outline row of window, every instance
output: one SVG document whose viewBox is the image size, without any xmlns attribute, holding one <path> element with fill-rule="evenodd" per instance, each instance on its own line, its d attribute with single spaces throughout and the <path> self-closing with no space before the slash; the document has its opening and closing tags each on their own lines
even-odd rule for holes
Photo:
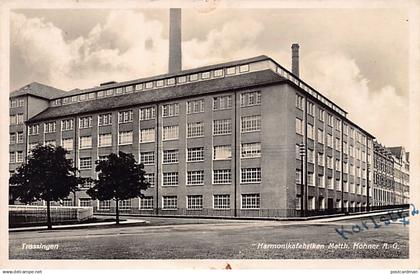
<svg viewBox="0 0 420 274">
<path fill-rule="evenodd" d="M 351 208 L 355 209 L 359 209 L 363 206 L 364 208 L 366 205 L 365 201 L 364 203 L 353 201 L 344 200 L 344 208 L 348 208 L 347 209 Z M 307 205 L 308 210 L 315 210 L 315 197 L 313 196 L 308 196 L 308 200 Z M 326 198 L 322 197 L 318 197 L 319 207 L 320 211 L 326 209 Z M 300 195 L 296 195 L 295 205 L 297 210 L 301 210 L 301 199 Z M 334 200 L 332 206 L 335 208 L 341 208 L 342 204 L 341 203 L 341 199 L 336 199 L 334 203 Z"/>
<path fill-rule="evenodd" d="M 52 102 L 52 105 L 55 106 L 91 100 L 107 97 L 114 96 L 147 90 L 157 88 L 161 88 L 167 86 L 171 86 L 185 84 L 189 82 L 193 82 L 218 78 L 226 76 L 230 76 L 234 75 L 238 73 L 245 73 L 250 71 L 249 64 L 245 64 L 237 67 L 231 67 L 224 69 L 219 69 L 187 75 L 158 80 L 121 87 L 113 88 L 105 90 L 100 90 L 100 91 L 66 97 L 61 99 L 57 99 Z"/>
<path fill-rule="evenodd" d="M 9 163 L 22 163 L 24 159 L 24 155 L 23 151 L 17 151 L 15 152 L 9 152 Z"/>
<path fill-rule="evenodd" d="M 24 114 L 17 114 L 15 115 L 11 115 L 9 116 L 10 120 L 9 119 L 10 125 L 18 125 L 23 124 L 24 120 Z"/>
<path fill-rule="evenodd" d="M 9 143 L 12 144 L 20 144 L 24 142 L 24 136 L 23 132 L 14 132 L 9 134 Z"/>
<path fill-rule="evenodd" d="M 24 105 L 24 100 L 23 98 L 20 98 L 16 99 L 11 99 L 10 102 L 10 108 L 23 107 Z"/>
</svg>

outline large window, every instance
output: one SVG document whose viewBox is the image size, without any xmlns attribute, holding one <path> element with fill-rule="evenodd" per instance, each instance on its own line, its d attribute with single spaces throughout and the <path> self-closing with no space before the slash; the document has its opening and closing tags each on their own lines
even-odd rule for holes
<svg viewBox="0 0 420 274">
<path fill-rule="evenodd" d="M 24 136 L 23 132 L 18 132 L 17 135 L 17 142 L 18 144 L 23 143 Z"/>
<path fill-rule="evenodd" d="M 146 182 L 150 184 L 150 187 L 154 187 L 155 183 L 155 173 L 147 173 L 144 175 Z"/>
<path fill-rule="evenodd" d="M 308 102 L 307 105 L 307 113 L 312 116 L 314 116 L 315 108 L 314 104 L 312 102 Z"/>
<path fill-rule="evenodd" d="M 246 144 L 241 144 L 241 156 L 242 158 L 246 158 L 261 157 L 261 143 L 244 143 Z"/>
<path fill-rule="evenodd" d="M 188 101 L 187 104 L 187 114 L 197 113 L 204 112 L 204 99 L 200 99 L 198 100 Z"/>
<path fill-rule="evenodd" d="M 322 144 L 324 144 L 324 131 L 322 129 L 318 129 L 317 132 L 318 137 L 317 135 L 317 141 Z"/>
<path fill-rule="evenodd" d="M 150 165 L 154 164 L 154 152 L 152 151 L 148 152 L 141 152 L 140 155 L 140 162 L 144 164 L 145 165 Z"/>
<path fill-rule="evenodd" d="M 155 107 L 146 107 L 148 108 L 144 108 L 140 109 L 140 119 L 141 121 L 146 120 L 154 119 L 156 115 L 156 111 Z"/>
<path fill-rule="evenodd" d="M 82 149 L 88 148 L 92 148 L 92 137 L 90 136 L 81 136 L 79 140 L 80 140 L 79 144 L 79 148 Z"/>
<path fill-rule="evenodd" d="M 162 117 L 169 117 L 178 116 L 179 112 L 179 104 L 177 103 L 173 103 L 175 104 L 171 104 L 163 105 L 162 108 Z"/>
<path fill-rule="evenodd" d="M 16 162 L 18 163 L 22 163 L 24 159 L 23 151 L 17 151 L 16 154 Z"/>
<path fill-rule="evenodd" d="M 56 132 L 56 122 L 46 122 L 48 123 L 44 123 L 44 131 L 45 133 L 49 133 Z"/>
<path fill-rule="evenodd" d="M 153 209 L 153 197 L 151 196 L 146 196 L 139 199 L 139 209 L 142 210 L 148 210 Z"/>
<path fill-rule="evenodd" d="M 9 163 L 15 163 L 16 161 L 16 153 L 14 152 L 9 152 Z"/>
<path fill-rule="evenodd" d="M 230 195 L 228 194 L 215 194 L 217 195 L 213 195 L 213 208 L 216 209 L 230 209 Z"/>
<path fill-rule="evenodd" d="M 297 118 L 296 119 L 296 133 L 302 135 L 303 135 L 303 124 L 301 119 Z"/>
<path fill-rule="evenodd" d="M 223 145 L 219 146 L 214 146 L 214 150 L 213 157 L 214 160 L 230 160 L 232 157 L 231 145 Z"/>
<path fill-rule="evenodd" d="M 98 145 L 99 147 L 103 147 L 112 146 L 112 134 L 110 133 L 106 133 L 108 134 L 99 134 L 98 143 Z"/>
<path fill-rule="evenodd" d="M 73 150 L 73 145 L 74 141 L 73 138 L 65 138 L 63 139 L 62 140 L 62 147 L 65 149 L 69 151 Z"/>
<path fill-rule="evenodd" d="M 133 132 L 131 131 L 120 131 L 118 137 L 119 137 L 118 140 L 119 145 L 121 145 L 132 144 L 133 140 Z"/>
<path fill-rule="evenodd" d="M 179 127 L 178 125 L 175 125 L 171 126 L 167 126 L 163 127 L 163 138 L 162 136 L 163 141 L 170 140 L 174 140 L 178 139 L 179 133 Z"/>
<path fill-rule="evenodd" d="M 98 115 L 98 125 L 101 126 L 111 125 L 112 123 L 112 114 L 110 113 L 106 113 L 108 114 L 102 114 Z"/>
<path fill-rule="evenodd" d="M 309 124 L 307 124 L 307 134 L 308 138 L 314 140 L 314 129 L 313 125 Z"/>
<path fill-rule="evenodd" d="M 229 169 L 221 169 L 219 170 L 214 170 L 213 173 L 213 183 L 216 184 L 230 184 L 231 182 L 231 170 Z"/>
<path fill-rule="evenodd" d="M 133 120 L 133 111 L 131 110 L 127 110 L 129 111 L 122 111 L 118 113 L 118 123 L 125 123 L 132 122 Z"/>
<path fill-rule="evenodd" d="M 162 208 L 165 209 L 177 209 L 177 196 L 163 196 L 162 199 Z"/>
<path fill-rule="evenodd" d="M 333 141 L 332 140 L 333 138 L 331 134 L 327 134 L 327 146 L 332 148 L 333 146 Z"/>
<path fill-rule="evenodd" d="M 163 153 L 163 164 L 167 164 L 178 163 L 178 150 L 164 150 Z"/>
<path fill-rule="evenodd" d="M 39 124 L 34 124 L 36 125 L 32 125 L 28 126 L 28 134 L 31 135 L 35 135 L 39 134 Z"/>
<path fill-rule="evenodd" d="M 303 110 L 303 102 L 304 98 L 301 96 L 297 94 L 296 95 L 296 107 L 299 109 Z"/>
<path fill-rule="evenodd" d="M 129 199 L 125 200 L 121 200 L 117 201 L 119 202 L 119 209 L 122 210 L 130 210 L 131 208 L 131 200 Z"/>
<path fill-rule="evenodd" d="M 155 128 L 149 128 L 147 129 L 141 129 L 140 132 L 140 143 L 154 142 L 155 140 Z"/>
<path fill-rule="evenodd" d="M 9 144 L 15 144 L 16 142 L 16 133 L 10 133 L 9 136 Z"/>
<path fill-rule="evenodd" d="M 200 137 L 204 136 L 204 123 L 202 122 L 197 122 L 193 123 L 188 123 L 187 128 L 187 138 Z"/>
<path fill-rule="evenodd" d="M 213 100 L 213 110 L 217 110 L 230 109 L 232 108 L 232 96 L 230 95 L 226 95 L 228 96 L 222 96 L 214 97 Z"/>
<path fill-rule="evenodd" d="M 241 171 L 241 183 L 260 183 L 261 181 L 261 168 L 257 167 L 258 168 L 242 168 Z"/>
<path fill-rule="evenodd" d="M 254 91 L 250 92 L 240 93 L 240 99 L 241 107 L 249 106 L 260 105 L 261 103 L 261 92 L 259 91 Z"/>
<path fill-rule="evenodd" d="M 244 209 L 259 209 L 260 207 L 260 194 L 242 194 L 241 197 L 241 208 Z"/>
<path fill-rule="evenodd" d="M 79 168 L 82 169 L 91 169 L 92 167 L 92 158 L 90 157 L 82 157 L 81 159 L 80 157 Z"/>
<path fill-rule="evenodd" d="M 105 200 L 101 201 L 101 199 L 98 203 L 98 210 L 101 211 L 106 211 L 110 210 L 110 200 Z"/>
<path fill-rule="evenodd" d="M 163 178 L 162 185 L 165 186 L 174 186 L 178 185 L 178 172 L 164 172 L 163 174 Z"/>
<path fill-rule="evenodd" d="M 203 207 L 203 199 L 202 195 L 188 195 L 187 198 L 187 209 L 202 209 Z"/>
<path fill-rule="evenodd" d="M 63 131 L 72 130 L 74 125 L 73 124 L 73 119 L 65 119 L 67 120 L 62 120 L 61 123 L 61 130 Z"/>
<path fill-rule="evenodd" d="M 19 124 L 23 124 L 24 117 L 23 114 L 17 114 L 16 117 L 16 122 L 19 126 Z"/>
<path fill-rule="evenodd" d="M 187 174 L 187 185 L 203 185 L 204 183 L 204 171 L 202 170 L 198 170 L 194 171 L 188 171 Z"/>
<path fill-rule="evenodd" d="M 86 116 L 88 117 L 83 117 L 79 118 L 79 128 L 81 129 L 88 128 L 92 127 L 92 116 Z"/>
<path fill-rule="evenodd" d="M 92 205 L 92 200 L 89 198 L 80 198 L 79 201 L 79 206 L 84 207 L 91 207 Z"/>
<path fill-rule="evenodd" d="M 261 128 L 261 116 L 257 115 L 255 116 L 249 116 L 241 117 L 241 132 L 245 133 L 246 132 L 259 131 Z"/>
<path fill-rule="evenodd" d="M 222 120 L 214 120 L 213 123 L 213 135 L 220 135 L 231 134 L 232 128 L 232 123 L 231 119 L 224 119 Z"/>
<path fill-rule="evenodd" d="M 187 151 L 187 161 L 190 162 L 199 161 L 203 161 L 204 159 L 204 148 L 202 147 L 196 147 L 192 148 L 188 148 Z"/>
</svg>

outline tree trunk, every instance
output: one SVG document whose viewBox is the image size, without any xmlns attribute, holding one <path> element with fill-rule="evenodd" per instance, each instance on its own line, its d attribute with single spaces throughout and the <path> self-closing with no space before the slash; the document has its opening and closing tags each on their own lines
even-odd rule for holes
<svg viewBox="0 0 420 274">
<path fill-rule="evenodd" d="M 119 201 L 120 200 L 116 199 L 116 223 L 118 226 L 119 222 Z"/>
<path fill-rule="evenodd" d="M 51 215 L 50 206 L 50 202 L 51 201 L 47 200 L 47 227 L 48 229 L 52 229 Z"/>
</svg>

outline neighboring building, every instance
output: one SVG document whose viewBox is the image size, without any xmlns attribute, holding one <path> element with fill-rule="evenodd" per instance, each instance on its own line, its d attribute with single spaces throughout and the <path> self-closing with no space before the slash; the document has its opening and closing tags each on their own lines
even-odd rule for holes
<svg viewBox="0 0 420 274">
<path fill-rule="evenodd" d="M 396 202 L 395 196 L 396 184 L 394 178 L 394 161 L 393 156 L 390 150 L 382 145 L 374 141 L 374 173 L 373 184 L 374 192 L 373 199 L 374 197 L 373 205 L 376 206 L 394 205 Z"/>
<path fill-rule="evenodd" d="M 388 148 L 392 154 L 393 159 L 394 163 L 394 169 L 395 191 L 395 204 L 409 204 L 409 194 L 410 190 L 409 183 L 409 172 L 410 168 L 409 157 L 409 152 L 406 152 L 404 147 L 400 146 L 396 147 L 388 147 Z"/>
<path fill-rule="evenodd" d="M 373 136 L 349 120 L 345 111 L 267 56 L 252 58 L 120 83 L 110 82 L 90 89 L 65 92 L 34 83 L 11 94 L 11 121 L 14 122 L 13 115 L 23 115 L 18 126 L 10 125 L 11 139 L 21 132 L 20 143 L 11 145 L 11 160 L 19 158 L 19 163 L 26 161 L 26 152 L 37 144 L 61 145 L 70 151 L 69 155 L 83 176 L 96 177 L 94 162 L 112 152 L 123 151 L 133 153 L 138 161 L 143 162 L 152 187 L 145 192 L 146 198 L 121 201 L 120 209 L 134 213 L 191 214 L 242 216 L 292 216 L 299 213 L 302 196 L 306 198 L 304 205 L 308 210 L 318 210 L 346 208 L 360 210 L 372 203 L 372 190 L 368 183 L 372 181 L 372 172 L 369 167 L 373 161 Z M 114 207 L 113 201 L 92 202 L 85 193 L 88 186 L 84 186 L 83 191 L 63 202 L 67 204 L 92 205 L 99 211 L 108 211 Z M 302 165 L 299 153 L 299 144 L 305 144 L 306 156 Z M 307 191 L 300 192 L 302 166 Z M 16 164 L 11 162 L 10 171 L 15 170 Z M 40 96 L 44 91 L 48 91 L 49 96 Z M 15 108 L 15 100 L 19 106 Z"/>
</svg>

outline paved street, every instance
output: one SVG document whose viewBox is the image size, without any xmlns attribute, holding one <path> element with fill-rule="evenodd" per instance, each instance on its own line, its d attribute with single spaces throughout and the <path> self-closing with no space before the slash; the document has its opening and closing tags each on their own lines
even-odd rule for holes
<svg viewBox="0 0 420 274">
<path fill-rule="evenodd" d="M 226 258 L 239 259 L 350 258 L 408 258 L 408 227 L 400 223 L 383 224 L 375 229 L 372 220 L 365 219 L 365 228 L 361 219 L 327 222 L 319 220 L 306 222 L 281 221 L 254 221 L 169 218 L 138 218 L 151 223 L 117 227 L 98 227 L 45 231 L 11 232 L 9 246 L 10 259 L 222 259 Z M 346 240 L 336 232 L 334 228 L 344 229 Z M 47 246 L 51 250 L 45 250 Z"/>
</svg>

